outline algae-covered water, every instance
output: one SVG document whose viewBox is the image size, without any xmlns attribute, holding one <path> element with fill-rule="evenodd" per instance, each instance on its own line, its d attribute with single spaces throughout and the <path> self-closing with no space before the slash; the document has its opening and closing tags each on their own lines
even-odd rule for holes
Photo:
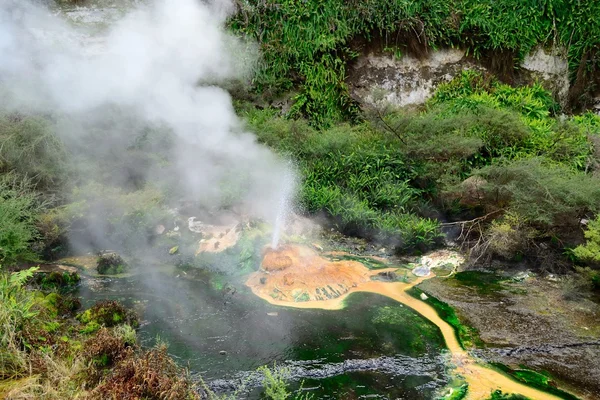
<svg viewBox="0 0 600 400">
<path fill-rule="evenodd" d="M 318 398 L 395 398 L 432 399 L 437 390 L 447 385 L 449 379 L 445 372 L 444 341 L 437 327 L 410 309 L 391 299 L 374 294 L 358 293 L 349 297 L 346 309 L 337 311 L 285 308 L 271 305 L 256 297 L 242 285 L 213 285 L 209 279 L 193 280 L 178 278 L 164 273 L 147 274 L 126 278 L 85 278 L 79 293 L 86 306 L 99 299 L 118 299 L 140 310 L 143 321 L 139 332 L 144 345 L 152 346 L 158 337 L 169 344 L 169 351 L 179 362 L 204 379 L 216 391 L 230 391 L 244 383 L 247 387 L 247 397 L 254 398 L 260 396 L 260 389 L 253 388 L 259 380 L 253 379 L 252 372 L 262 365 L 288 367 L 293 388 L 302 385 Z"/>
</svg>

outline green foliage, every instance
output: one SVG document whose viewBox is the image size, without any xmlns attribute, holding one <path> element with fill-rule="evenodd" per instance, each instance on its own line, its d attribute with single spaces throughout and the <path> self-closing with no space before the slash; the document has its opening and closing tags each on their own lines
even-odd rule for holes
<svg viewBox="0 0 600 400">
<path fill-rule="evenodd" d="M 536 231 L 525 223 L 520 215 L 509 211 L 501 217 L 492 221 L 485 233 L 485 250 L 488 254 L 501 257 L 507 260 L 516 260 L 526 252 L 536 236 Z"/>
<path fill-rule="evenodd" d="M 577 247 L 573 250 L 573 254 L 579 259 L 586 262 L 600 263 L 600 215 L 596 219 L 589 221 L 587 228 L 584 234 L 586 239 L 586 243 Z"/>
<path fill-rule="evenodd" d="M 324 212 L 332 218 L 336 226 L 346 233 L 365 236 L 378 236 L 385 240 L 395 241 L 399 250 L 425 249 L 434 245 L 440 236 L 437 222 L 415 215 L 416 201 L 422 191 L 411 185 L 411 179 L 415 177 L 415 173 L 405 155 L 397 149 L 397 144 L 386 135 L 365 125 L 355 126 L 341 125 L 319 132 L 302 121 L 290 121 L 274 116 L 270 110 L 262 111 L 250 111 L 246 113 L 250 124 L 261 140 L 283 153 L 295 158 L 303 177 L 299 201 L 303 209 L 313 214 Z"/>
<path fill-rule="evenodd" d="M 486 58 L 496 71 L 509 79 L 518 62 L 537 46 L 562 45 L 566 47 L 570 68 L 582 88 L 582 94 L 600 65 L 600 23 L 596 17 L 600 12 L 600 6 L 594 2 L 580 2 L 560 0 L 535 1 L 497 0 L 414 1 L 370 0 L 360 2 L 339 0 L 275 1 L 248 0 L 238 3 L 239 9 L 229 22 L 233 31 L 250 37 L 260 43 L 263 57 L 254 80 L 254 87 L 269 98 L 294 89 L 298 89 L 291 115 L 301 113 L 319 127 L 326 127 L 346 116 L 354 114 L 354 108 L 344 81 L 347 62 L 355 58 L 364 41 L 380 46 L 381 50 L 396 54 L 411 53 L 421 57 L 431 48 L 450 45 L 466 48 L 468 53 L 478 58 Z"/>
<path fill-rule="evenodd" d="M 10 265 L 19 260 L 33 260 L 37 257 L 31 249 L 32 244 L 38 237 L 36 222 L 45 205 L 31 189 L 31 183 L 26 179 L 19 178 L 16 174 L 7 174 L 0 176 L 0 227 L 0 263 Z"/>
<path fill-rule="evenodd" d="M 285 400 L 289 399 L 300 400 L 308 400 L 313 397 L 309 394 L 294 394 L 289 391 L 286 382 L 290 375 L 289 369 L 275 366 L 274 364 L 273 369 L 266 366 L 259 367 L 256 371 L 262 375 L 262 382 L 266 399 L 273 400 Z"/>
<path fill-rule="evenodd" d="M 0 273 L 0 379 L 5 379 L 14 377 L 26 373 L 27 367 L 25 358 L 21 350 L 20 333 L 25 324 L 37 317 L 39 313 L 38 305 L 38 301 L 34 293 L 24 290 L 23 286 L 27 280 L 32 277 L 37 268 L 32 268 L 10 274 L 4 273 Z"/>
<path fill-rule="evenodd" d="M 57 186 L 68 177 L 67 158 L 67 152 L 62 142 L 51 128 L 51 123 L 42 117 L 25 115 L 17 113 L 7 114 L 0 112 L 0 172 L 14 172 L 20 175 L 29 177 L 38 189 L 46 189 L 54 192 Z"/>
<path fill-rule="evenodd" d="M 39 286 L 39 289 L 46 291 L 54 290 L 64 292 L 72 291 L 77 286 L 80 281 L 80 275 L 76 272 L 66 272 L 68 271 L 60 272 L 54 271 L 47 273 L 37 273 L 32 280 L 32 284 Z"/>
<path fill-rule="evenodd" d="M 122 324 L 124 325 L 119 325 L 115 327 L 114 331 L 115 335 L 121 339 L 123 343 L 124 343 L 128 346 L 135 346 L 137 342 L 137 334 L 134 328 L 127 324 Z"/>
<path fill-rule="evenodd" d="M 263 373 L 263 385 L 267 398 L 275 400 L 285 400 L 289 398 L 291 394 L 288 391 L 286 383 L 286 378 L 290 373 L 284 369 L 277 369 L 276 367 L 272 370 L 265 366 L 258 368 L 258 372 Z"/>
<path fill-rule="evenodd" d="M 112 327 L 126 324 L 133 327 L 137 327 L 139 323 L 138 319 L 134 312 L 124 307 L 123 305 L 116 301 L 110 301 L 106 300 L 97 303 L 92 307 L 79 314 L 77 318 L 81 323 L 86 325 L 82 329 L 82 333 L 90 333 L 95 332 L 101 327 Z"/>
<path fill-rule="evenodd" d="M 546 226 L 560 225 L 565 222 L 573 221 L 589 212 L 598 212 L 600 207 L 600 183 L 597 178 L 583 173 L 574 171 L 562 165 L 549 162 L 543 159 L 531 158 L 511 162 L 499 163 L 482 168 L 478 174 L 489 182 L 488 192 L 490 196 L 494 197 L 497 206 L 502 208 L 507 207 L 521 216 L 525 221 Z"/>
<path fill-rule="evenodd" d="M 441 117 L 445 119 L 454 119 L 462 116 L 465 130 L 483 141 L 485 152 L 491 156 L 515 159 L 542 156 L 580 170 L 588 169 L 592 152 L 592 144 L 588 138 L 589 134 L 590 118 L 556 119 L 551 118 L 556 106 L 550 94 L 539 85 L 515 87 L 508 86 L 474 71 L 466 71 L 449 83 L 440 85 L 435 95 L 428 103 L 432 111 L 442 108 Z"/>
</svg>

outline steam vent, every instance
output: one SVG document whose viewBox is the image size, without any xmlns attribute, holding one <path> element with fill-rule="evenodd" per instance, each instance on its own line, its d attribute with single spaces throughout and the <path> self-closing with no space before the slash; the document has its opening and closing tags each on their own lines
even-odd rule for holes
<svg viewBox="0 0 600 400">
<path fill-rule="evenodd" d="M 250 276 L 247 283 L 258 296 L 275 300 L 287 302 L 322 301 L 334 299 L 344 295 L 349 291 L 369 281 L 372 272 L 360 263 L 355 261 L 330 261 L 318 255 L 317 252 L 308 247 L 299 245 L 285 245 L 275 249 L 268 249 L 265 253 L 260 270 Z"/>
</svg>

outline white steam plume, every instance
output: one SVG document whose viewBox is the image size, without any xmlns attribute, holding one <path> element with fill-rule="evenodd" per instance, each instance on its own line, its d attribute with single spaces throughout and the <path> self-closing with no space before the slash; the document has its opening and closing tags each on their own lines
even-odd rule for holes
<svg viewBox="0 0 600 400">
<path fill-rule="evenodd" d="M 196 198 L 200 196 L 210 202 L 219 202 L 219 184 L 232 176 L 242 180 L 249 188 L 242 201 L 247 210 L 255 216 L 273 220 L 279 197 L 279 187 L 285 176 L 286 165 L 264 147 L 258 144 L 252 134 L 242 132 L 228 93 L 213 84 L 243 75 L 247 65 L 243 58 L 252 58 L 252 47 L 224 32 L 223 25 L 231 5 L 227 2 L 203 3 L 198 0 L 157 0 L 133 10 L 113 25 L 99 38 L 92 37 L 48 10 L 23 0 L 2 0 L 0 6 L 0 84 L 5 94 L 0 101 L 0 109 L 76 116 L 85 122 L 76 127 L 62 126 L 59 133 L 66 142 L 78 143 L 80 149 L 91 151 L 82 140 L 80 130 L 101 125 L 107 117 L 106 108 L 117 108 L 128 117 L 156 126 L 166 126 L 175 132 L 177 142 L 174 153 L 176 168 L 167 172 L 147 171 L 147 179 L 169 179 L 168 174 L 174 174 L 186 183 L 186 195 Z M 100 131 L 106 138 L 96 139 L 100 146 L 116 151 L 130 141 L 132 133 L 117 121 L 111 126 L 115 129 Z"/>
</svg>

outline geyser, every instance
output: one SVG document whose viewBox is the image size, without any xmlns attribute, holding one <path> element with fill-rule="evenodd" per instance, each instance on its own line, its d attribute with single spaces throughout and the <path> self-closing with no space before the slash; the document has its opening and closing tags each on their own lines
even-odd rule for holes
<svg viewBox="0 0 600 400">
<path fill-rule="evenodd" d="M 288 164 L 288 168 L 284 172 L 277 208 L 277 212 L 273 230 L 271 246 L 272 249 L 277 249 L 280 239 L 282 230 L 285 225 L 292 207 L 291 200 L 292 202 L 292 197 L 295 187 L 295 182 L 293 173 L 291 168 Z"/>
</svg>

